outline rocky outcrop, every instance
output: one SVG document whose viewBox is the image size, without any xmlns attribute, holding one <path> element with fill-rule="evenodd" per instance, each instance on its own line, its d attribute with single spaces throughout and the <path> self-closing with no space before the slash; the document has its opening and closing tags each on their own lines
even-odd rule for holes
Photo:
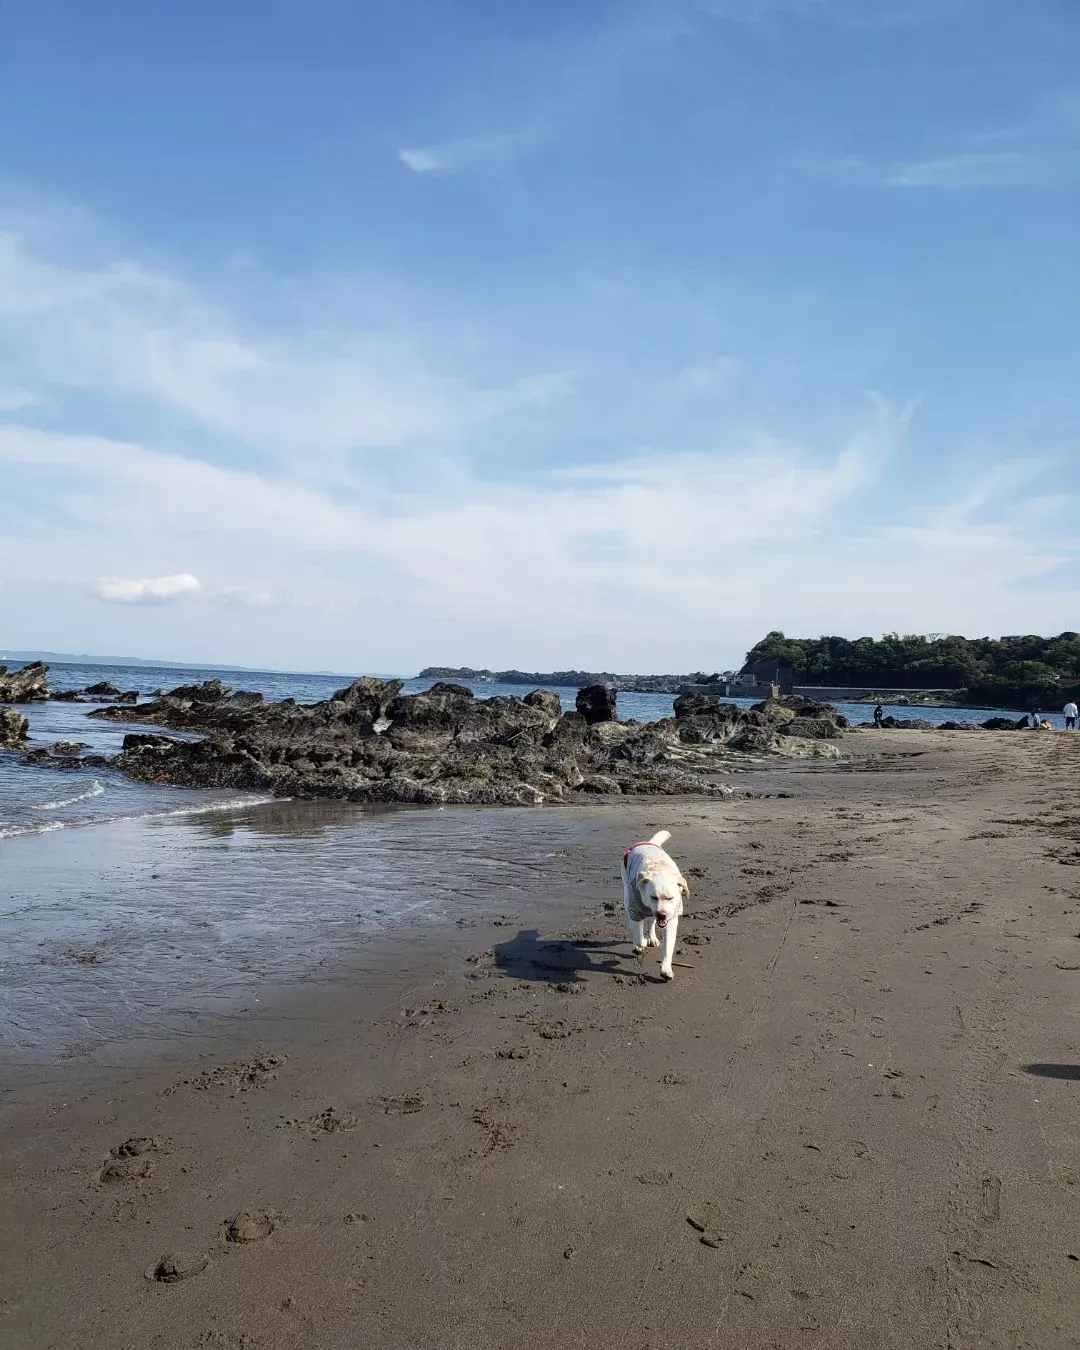
<svg viewBox="0 0 1080 1350">
<path fill-rule="evenodd" d="M 796 716 L 783 723 L 780 728 L 783 735 L 813 739 L 838 739 L 842 734 L 841 729 L 834 718 L 823 716 L 812 717 L 806 716 Z"/>
<path fill-rule="evenodd" d="M 610 683 L 588 685 L 579 690 L 576 697 L 576 710 L 590 725 L 603 722 L 615 720 L 617 716 L 617 691 L 615 685 Z"/>
<path fill-rule="evenodd" d="M 50 701 L 81 703 L 136 703 L 139 696 L 138 690 L 121 691 L 109 681 L 101 681 L 82 690 L 52 691 L 48 683 L 48 666 L 41 662 L 35 662 L 11 673 L 0 664 L 0 703 L 26 703 Z"/>
<path fill-rule="evenodd" d="M 47 701 L 50 694 L 47 679 L 48 668 L 43 662 L 34 662 L 17 671 L 9 672 L 5 666 L 0 665 L 0 704 L 22 704 Z"/>
<path fill-rule="evenodd" d="M 27 740 L 29 729 L 29 723 L 27 718 L 10 708 L 0 708 L 0 748 L 18 748 Z"/>
<path fill-rule="evenodd" d="M 718 778 L 750 765 L 749 756 L 836 754 L 822 736 L 795 737 L 787 733 L 795 718 L 771 718 L 768 711 L 745 711 L 711 697 L 680 701 L 677 716 L 646 724 L 589 719 L 613 705 L 590 690 L 578 703 L 583 710 L 564 714 L 557 694 L 538 689 L 523 697 L 478 698 L 465 686 L 441 682 L 421 694 L 403 695 L 400 681 L 359 680 L 320 704 L 300 705 L 291 699 L 270 703 L 257 694 L 233 693 L 218 682 L 182 687 L 136 708 L 115 705 L 92 712 L 91 717 L 199 733 L 202 739 L 181 740 L 157 733 L 133 732 L 127 736 L 114 766 L 143 781 L 262 791 L 278 796 L 343 798 L 357 801 L 499 805 L 563 801 L 577 793 L 720 794 L 730 791 Z"/>
<path fill-rule="evenodd" d="M 88 695 L 102 695 L 115 697 L 120 694 L 120 690 L 109 681 L 101 681 L 93 685 L 87 687 L 83 692 Z"/>
</svg>

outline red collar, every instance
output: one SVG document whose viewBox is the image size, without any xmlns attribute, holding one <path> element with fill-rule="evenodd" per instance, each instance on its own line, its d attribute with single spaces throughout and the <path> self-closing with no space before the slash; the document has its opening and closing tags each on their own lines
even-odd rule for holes
<svg viewBox="0 0 1080 1350">
<path fill-rule="evenodd" d="M 635 848 L 643 846 L 658 847 L 661 846 L 653 844 L 651 840 L 642 840 L 630 845 L 625 851 L 623 856 L 624 863 Z"/>
</svg>

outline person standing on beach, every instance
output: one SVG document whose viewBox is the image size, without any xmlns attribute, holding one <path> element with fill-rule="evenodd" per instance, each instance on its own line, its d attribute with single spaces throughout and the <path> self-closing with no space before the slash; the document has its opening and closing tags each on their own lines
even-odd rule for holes
<svg viewBox="0 0 1080 1350">
<path fill-rule="evenodd" d="M 882 704 L 875 705 L 873 712 L 873 719 L 875 727 L 881 728 L 884 714 Z"/>
<path fill-rule="evenodd" d="M 1065 730 L 1077 730 L 1078 708 L 1076 702 L 1070 701 L 1064 706 L 1063 713 L 1065 721 Z"/>
</svg>

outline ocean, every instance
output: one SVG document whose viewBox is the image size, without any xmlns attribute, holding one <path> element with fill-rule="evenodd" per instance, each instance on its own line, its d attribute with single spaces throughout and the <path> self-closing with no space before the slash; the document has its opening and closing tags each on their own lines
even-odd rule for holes
<svg viewBox="0 0 1080 1350">
<path fill-rule="evenodd" d="M 21 835 L 53 832 L 71 826 L 103 825 L 129 819 L 173 817 L 255 806 L 263 799 L 239 793 L 217 793 L 140 784 L 108 772 L 67 771 L 24 765 L 0 752 L 0 841 Z M 81 689 L 107 679 L 122 690 L 138 689 L 141 696 L 217 677 L 234 689 L 261 691 L 271 700 L 293 697 L 300 703 L 323 700 L 350 682 L 351 676 L 210 670 L 195 668 L 59 664 L 50 665 L 50 684 L 59 691 Z M 88 719 L 94 705 L 51 703 L 21 708 L 31 721 L 31 743 L 46 744 L 59 739 L 86 742 L 94 753 L 117 753 L 128 725 L 119 726 Z M 653 721 L 672 714 L 671 694 L 620 693 L 618 703 L 621 718 Z M 981 721 L 1001 710 L 916 708 L 888 704 L 885 711 L 899 717 L 916 716 L 938 723 L 948 720 Z M 478 683 L 468 685 L 480 697 L 526 694 L 528 686 Z M 866 704 L 837 704 L 853 723 L 868 719 L 871 711 Z M 573 709 L 577 688 L 557 688 L 564 708 Z M 432 680 L 406 679 L 404 692 L 418 692 L 431 686 Z M 734 699 L 746 707 L 754 700 Z M 1063 726 L 1060 714 L 1050 720 Z"/>
<path fill-rule="evenodd" d="M 16 755 L 0 753 L 0 1047 L 17 1059 L 54 1054 L 79 1055 L 185 1033 L 207 1012 L 228 1012 L 267 987 L 318 976 L 344 949 L 412 924 L 450 923 L 514 907 L 515 879 L 571 843 L 587 822 L 557 810 L 373 808 L 349 803 L 276 801 L 240 792 L 210 792 L 141 784 L 102 770 L 61 770 L 24 765 Z M 50 682 L 57 690 L 80 689 L 104 679 L 143 695 L 210 678 L 275 699 L 322 700 L 349 682 L 348 676 L 58 664 L 50 666 Z M 93 705 L 51 703 L 27 706 L 32 744 L 75 739 L 103 754 L 114 753 L 129 728 L 87 719 Z M 620 716 L 652 721 L 671 713 L 670 695 L 619 694 Z M 897 709 L 886 710 L 939 721 L 985 719 L 989 710 Z M 476 695 L 524 694 L 525 686 L 472 685 Z M 839 705 L 854 722 L 869 717 L 866 705 Z M 564 707 L 573 708 L 576 689 L 559 689 Z M 411 679 L 404 690 L 415 693 L 434 682 Z"/>
</svg>

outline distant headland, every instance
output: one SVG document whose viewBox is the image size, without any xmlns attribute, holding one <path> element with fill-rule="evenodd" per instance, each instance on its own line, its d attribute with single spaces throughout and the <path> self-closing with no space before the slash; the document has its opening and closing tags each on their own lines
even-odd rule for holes
<svg viewBox="0 0 1080 1350">
<path fill-rule="evenodd" d="M 514 685 L 571 687 L 578 688 L 596 684 L 610 684 L 622 692 L 666 693 L 694 692 L 701 686 L 721 685 L 737 680 L 733 672 L 710 674 L 700 672 L 682 675 L 629 675 L 573 669 L 544 672 L 527 672 L 515 669 L 500 671 L 462 667 L 429 666 L 421 670 L 416 678 L 475 683 L 497 683 Z"/>
<path fill-rule="evenodd" d="M 658 675 L 633 675 L 581 670 L 534 672 L 431 666 L 420 672 L 419 678 L 514 685 L 579 687 L 605 682 L 624 692 L 666 693 L 715 692 L 722 696 L 760 695 L 759 691 L 775 685 L 781 692 L 852 701 L 887 700 L 942 706 L 1051 708 L 1080 695 L 1080 634 L 1069 630 L 1051 638 L 1032 635 L 970 638 L 954 635 L 898 635 L 849 639 L 838 636 L 794 639 L 775 629 L 748 651 L 739 671 Z"/>
</svg>

